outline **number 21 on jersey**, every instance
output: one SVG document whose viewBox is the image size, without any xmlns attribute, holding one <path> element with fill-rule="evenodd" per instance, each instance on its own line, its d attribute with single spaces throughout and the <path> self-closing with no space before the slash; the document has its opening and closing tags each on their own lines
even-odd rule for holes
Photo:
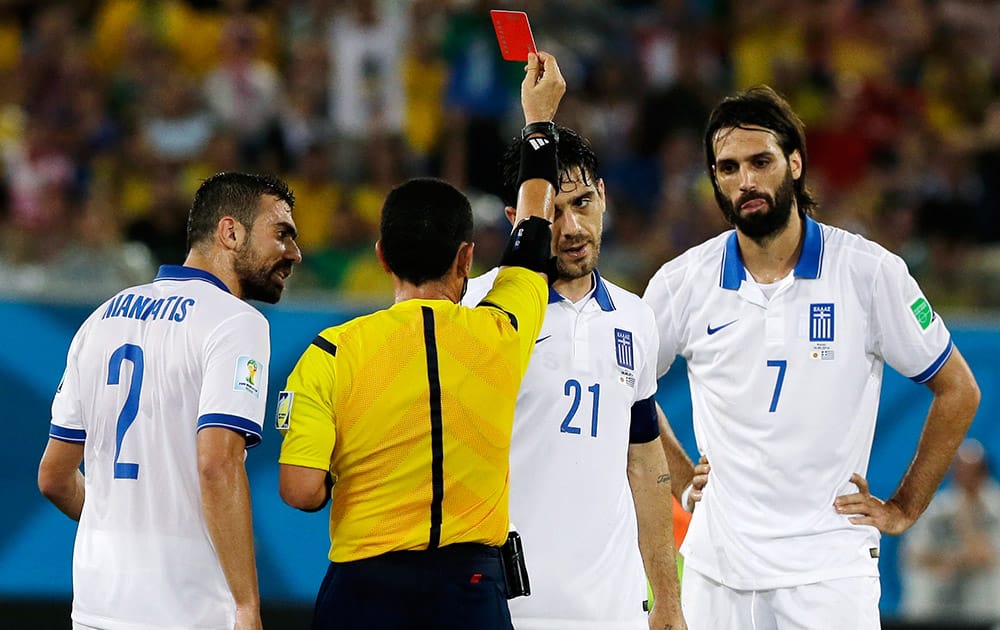
<svg viewBox="0 0 1000 630">
<path fill-rule="evenodd" d="M 581 434 L 581 427 L 573 425 L 583 397 L 583 387 L 580 382 L 575 379 L 568 379 L 564 386 L 564 395 L 571 399 L 570 407 L 560 426 L 561 433 Z M 600 390 L 600 384 L 596 383 L 586 388 L 591 395 L 590 436 L 597 438 L 598 425 Z"/>
</svg>

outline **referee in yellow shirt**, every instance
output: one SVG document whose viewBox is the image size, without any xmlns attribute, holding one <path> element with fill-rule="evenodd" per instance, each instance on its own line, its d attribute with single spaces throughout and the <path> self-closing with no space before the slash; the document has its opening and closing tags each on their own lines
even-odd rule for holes
<svg viewBox="0 0 1000 630">
<path fill-rule="evenodd" d="M 308 511 L 320 510 L 330 500 L 330 565 L 317 598 L 312 628 L 474 628 L 478 630 L 512 628 L 499 549 L 508 534 L 509 452 L 516 396 L 545 313 L 548 293 L 544 272 L 551 258 L 551 217 L 558 176 L 554 114 L 566 87 L 554 57 L 543 53 L 530 57 L 521 91 L 526 125 L 516 222 L 493 288 L 476 309 L 459 306 L 473 259 L 471 206 L 465 196 L 442 180 L 413 179 L 392 190 L 384 203 L 376 254 L 394 281 L 395 305 L 321 332 L 303 354 L 279 396 L 278 428 L 285 432 L 280 458 L 280 493 L 287 504 Z"/>
</svg>

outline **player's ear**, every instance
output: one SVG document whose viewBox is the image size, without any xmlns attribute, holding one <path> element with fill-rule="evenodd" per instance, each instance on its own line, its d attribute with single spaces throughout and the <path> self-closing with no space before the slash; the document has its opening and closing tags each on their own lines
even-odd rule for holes
<svg viewBox="0 0 1000 630">
<path fill-rule="evenodd" d="M 376 256 L 381 266 L 386 273 L 393 273 L 387 262 L 385 258 L 384 253 L 382 249 L 381 240 L 377 240 L 375 244 L 375 250 Z"/>
<path fill-rule="evenodd" d="M 221 219 L 217 225 L 217 240 L 223 248 L 231 250 L 236 250 L 242 245 L 247 233 L 246 228 L 237 220 L 230 216 L 226 216 Z"/>
<path fill-rule="evenodd" d="M 789 167 L 791 172 L 792 177 L 795 181 L 801 176 L 802 170 L 802 157 L 800 152 L 796 149 L 788 156 Z"/>
</svg>

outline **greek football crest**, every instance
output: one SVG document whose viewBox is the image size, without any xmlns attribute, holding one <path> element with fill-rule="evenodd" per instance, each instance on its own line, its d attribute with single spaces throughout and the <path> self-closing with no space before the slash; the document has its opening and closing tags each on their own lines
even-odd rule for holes
<svg viewBox="0 0 1000 630">
<path fill-rule="evenodd" d="M 809 332 L 809 342 L 834 342 L 835 320 L 834 313 L 835 311 L 833 303 L 815 303 L 810 305 Z"/>
<path fill-rule="evenodd" d="M 616 358 L 618 366 L 628 370 L 634 370 L 634 354 L 632 333 L 628 331 L 616 328 L 614 331 L 615 337 Z"/>
</svg>

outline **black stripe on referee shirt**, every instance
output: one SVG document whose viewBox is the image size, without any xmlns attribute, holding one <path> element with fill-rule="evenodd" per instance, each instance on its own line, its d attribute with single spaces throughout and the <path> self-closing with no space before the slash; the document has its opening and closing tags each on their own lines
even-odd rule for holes
<svg viewBox="0 0 1000 630">
<path fill-rule="evenodd" d="M 442 518 L 442 506 L 444 491 L 442 406 L 441 389 L 433 310 L 427 306 L 422 306 L 424 337 L 427 359 L 431 431 L 432 461 L 432 495 L 428 549 L 435 549 L 440 545 Z"/>
<path fill-rule="evenodd" d="M 487 306 L 495 308 L 500 310 L 507 315 L 514 329 L 518 331 L 518 322 L 516 316 L 512 313 L 489 301 L 484 300 L 479 303 L 479 306 Z"/>
<path fill-rule="evenodd" d="M 317 335 L 311 343 L 321 349 L 325 351 L 333 356 L 336 356 L 337 346 L 319 335 Z"/>
</svg>

